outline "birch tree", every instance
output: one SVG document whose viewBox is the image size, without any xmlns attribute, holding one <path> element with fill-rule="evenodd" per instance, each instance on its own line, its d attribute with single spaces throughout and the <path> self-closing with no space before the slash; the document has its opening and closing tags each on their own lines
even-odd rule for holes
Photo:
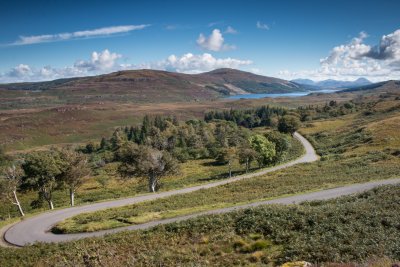
<svg viewBox="0 0 400 267">
<path fill-rule="evenodd" d="M 12 204 L 17 206 L 20 214 L 21 216 L 25 216 L 17 195 L 17 192 L 19 188 L 22 183 L 22 178 L 24 174 L 23 171 L 20 166 L 13 165 L 9 167 L 6 167 L 4 171 L 3 170 L 3 175 L 0 181 L 0 193 L 2 197 L 10 201 Z"/>
<path fill-rule="evenodd" d="M 59 155 L 54 151 L 49 152 L 41 151 L 30 154 L 26 159 L 22 166 L 23 170 L 25 171 L 27 184 L 32 187 L 37 189 L 39 194 L 39 198 L 43 198 L 48 204 L 50 209 L 54 209 L 53 198 L 53 193 L 55 189 L 61 185 L 62 180 L 60 179 L 61 169 L 61 164 Z"/>
<path fill-rule="evenodd" d="M 127 144 L 121 151 L 121 163 L 118 170 L 122 177 L 130 178 L 131 177 L 147 177 L 149 192 L 156 192 L 159 187 L 159 182 L 160 178 L 167 175 L 178 173 L 178 166 L 177 162 L 168 152 L 162 151 L 146 146 L 138 146 L 131 144 Z"/>
<path fill-rule="evenodd" d="M 75 201 L 75 194 L 77 189 L 84 183 L 85 179 L 90 173 L 91 171 L 87 157 L 83 154 L 70 149 L 64 149 L 61 153 L 62 166 L 61 177 L 64 184 L 68 187 L 70 198 L 70 205 L 74 207 Z"/>
</svg>

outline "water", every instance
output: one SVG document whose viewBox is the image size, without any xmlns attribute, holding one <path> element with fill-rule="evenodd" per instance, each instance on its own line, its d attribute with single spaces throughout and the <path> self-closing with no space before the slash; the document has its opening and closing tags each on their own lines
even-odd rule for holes
<svg viewBox="0 0 400 267">
<path fill-rule="evenodd" d="M 312 93 L 333 93 L 338 91 L 339 90 L 329 89 L 322 89 L 324 90 L 312 91 L 299 92 L 285 93 L 275 93 L 255 94 L 243 94 L 239 95 L 229 96 L 228 99 L 250 99 L 269 98 L 288 97 L 299 97 L 308 95 Z"/>
</svg>

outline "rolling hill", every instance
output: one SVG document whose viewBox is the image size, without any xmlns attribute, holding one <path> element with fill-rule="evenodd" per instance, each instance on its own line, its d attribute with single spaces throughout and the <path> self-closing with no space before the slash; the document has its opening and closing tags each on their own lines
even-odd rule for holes
<svg viewBox="0 0 400 267">
<path fill-rule="evenodd" d="M 232 69 L 218 69 L 213 71 L 199 74 L 186 74 L 155 70 L 135 70 L 121 71 L 97 76 L 63 79 L 43 82 L 4 84 L 0 85 L 0 96 L 9 95 L 11 89 L 18 96 L 18 91 L 23 91 L 21 97 L 45 98 L 49 101 L 75 103 L 85 103 L 93 101 L 128 101 L 141 103 L 150 102 L 166 102 L 208 100 L 230 95 L 253 93 L 281 93 L 299 91 L 304 91 L 306 87 L 284 80 Z"/>
<path fill-rule="evenodd" d="M 291 81 L 295 83 L 298 84 L 308 86 L 318 89 L 340 89 L 357 87 L 362 86 L 366 86 L 372 84 L 368 79 L 364 78 L 359 78 L 359 79 L 352 81 L 343 81 L 330 79 L 317 82 L 309 79 L 296 79 Z"/>
</svg>

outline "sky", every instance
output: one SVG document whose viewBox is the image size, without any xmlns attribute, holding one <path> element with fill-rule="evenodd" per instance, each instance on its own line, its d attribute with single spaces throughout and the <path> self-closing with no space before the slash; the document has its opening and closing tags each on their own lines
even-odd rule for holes
<svg viewBox="0 0 400 267">
<path fill-rule="evenodd" d="M 362 1 L 355 0 L 315 1 L 286 0 L 278 1 L 257 0 L 237 1 L 150 1 L 74 1 L 38 0 L 32 1 L 0 1 L 0 79 L 0 83 L 50 80 L 69 77 L 95 75 L 121 70 L 146 68 L 189 73 L 198 73 L 224 67 L 235 68 L 263 75 L 287 79 L 306 78 L 314 80 L 334 79 L 353 80 L 362 77 L 377 81 L 400 78 L 400 0 Z"/>
</svg>

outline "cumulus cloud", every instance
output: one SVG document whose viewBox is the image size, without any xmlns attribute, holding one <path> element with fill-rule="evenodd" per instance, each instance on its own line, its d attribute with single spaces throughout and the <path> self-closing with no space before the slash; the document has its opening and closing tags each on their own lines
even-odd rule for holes
<svg viewBox="0 0 400 267">
<path fill-rule="evenodd" d="M 390 34 L 386 35 L 383 36 L 380 41 L 379 45 L 377 45 L 373 47 L 366 53 L 363 56 L 369 57 L 374 59 L 383 60 L 394 60 L 399 61 L 400 59 L 400 29 L 399 29 L 394 32 Z"/>
<path fill-rule="evenodd" d="M 164 70 L 186 73 L 198 73 L 212 70 L 218 68 L 239 68 L 243 66 L 251 65 L 253 61 L 230 58 L 216 58 L 209 53 L 197 54 L 188 53 L 180 56 L 171 55 L 165 59 L 157 62 L 152 62 L 140 64 L 122 64 L 118 62 L 122 55 L 106 50 L 99 52 L 93 52 L 88 60 L 78 60 L 72 66 L 68 66 L 61 68 L 54 68 L 50 66 L 46 66 L 41 68 L 35 68 L 25 64 L 20 64 L 9 71 L 2 74 L 0 72 L 0 83 L 22 82 L 52 80 L 62 78 L 97 75 L 120 70 L 135 69 L 143 69 L 141 68 Z"/>
<path fill-rule="evenodd" d="M 257 21 L 256 26 L 258 29 L 267 30 L 271 29 L 270 28 L 269 25 L 266 24 L 259 21 Z"/>
<path fill-rule="evenodd" d="M 235 49 L 235 46 L 226 44 L 224 44 L 224 39 L 222 34 L 220 30 L 218 29 L 214 29 L 208 38 L 201 33 L 198 38 L 197 40 L 197 44 L 203 49 L 207 50 L 214 51 L 228 50 Z"/>
<path fill-rule="evenodd" d="M 239 32 L 237 30 L 230 26 L 229 25 L 225 31 L 225 33 L 230 34 L 236 34 Z"/>
<path fill-rule="evenodd" d="M 119 54 L 111 52 L 107 49 L 100 52 L 93 51 L 89 60 L 77 60 L 72 66 L 68 66 L 61 68 L 54 68 L 50 66 L 45 66 L 41 68 L 35 68 L 25 64 L 20 64 L 13 68 L 9 71 L 2 74 L 0 72 L 0 82 L 4 83 L 15 82 L 40 81 L 81 76 L 86 76 L 95 75 L 118 70 L 128 69 L 133 66 L 129 64 L 119 64 L 117 60 L 123 57 Z"/>
<path fill-rule="evenodd" d="M 87 61 L 77 61 L 73 66 L 79 69 L 84 69 L 88 71 L 100 71 L 112 69 L 115 66 L 117 59 L 121 58 L 121 55 L 116 53 L 111 53 L 107 48 L 103 51 L 98 53 L 97 51 L 92 52 L 91 59 Z"/>
<path fill-rule="evenodd" d="M 8 72 L 8 76 L 12 77 L 19 78 L 26 76 L 31 75 L 32 71 L 29 65 L 21 64 L 19 64 L 19 65 L 13 68 Z"/>
<path fill-rule="evenodd" d="M 248 60 L 243 60 L 231 58 L 216 58 L 210 54 L 206 53 L 195 55 L 191 53 L 187 53 L 179 57 L 171 55 L 166 59 L 162 61 L 155 63 L 151 64 L 147 67 L 155 69 L 160 69 L 185 73 L 199 73 L 219 68 L 239 68 L 239 67 L 252 64 L 252 61 Z"/>
<path fill-rule="evenodd" d="M 317 80 L 328 79 L 328 78 L 349 80 L 356 79 L 360 77 L 366 77 L 373 81 L 377 81 L 393 79 L 399 79 L 400 75 L 400 29 L 394 32 L 383 36 L 380 40 L 379 44 L 372 46 L 364 42 L 368 37 L 368 33 L 362 32 L 348 43 L 334 47 L 327 57 L 320 59 L 320 68 L 313 70 L 305 70 L 293 72 L 285 70 L 278 73 L 280 77 L 288 79 L 308 77 Z"/>
<path fill-rule="evenodd" d="M 141 30 L 151 25 L 145 24 L 140 25 L 127 25 L 107 27 L 100 28 L 91 30 L 87 30 L 72 32 L 61 33 L 53 34 L 37 35 L 29 36 L 20 36 L 19 39 L 9 45 L 25 45 L 36 44 L 40 43 L 61 41 L 74 39 L 91 38 L 98 37 L 109 36 L 117 34 L 126 33 L 136 30 Z"/>
</svg>

